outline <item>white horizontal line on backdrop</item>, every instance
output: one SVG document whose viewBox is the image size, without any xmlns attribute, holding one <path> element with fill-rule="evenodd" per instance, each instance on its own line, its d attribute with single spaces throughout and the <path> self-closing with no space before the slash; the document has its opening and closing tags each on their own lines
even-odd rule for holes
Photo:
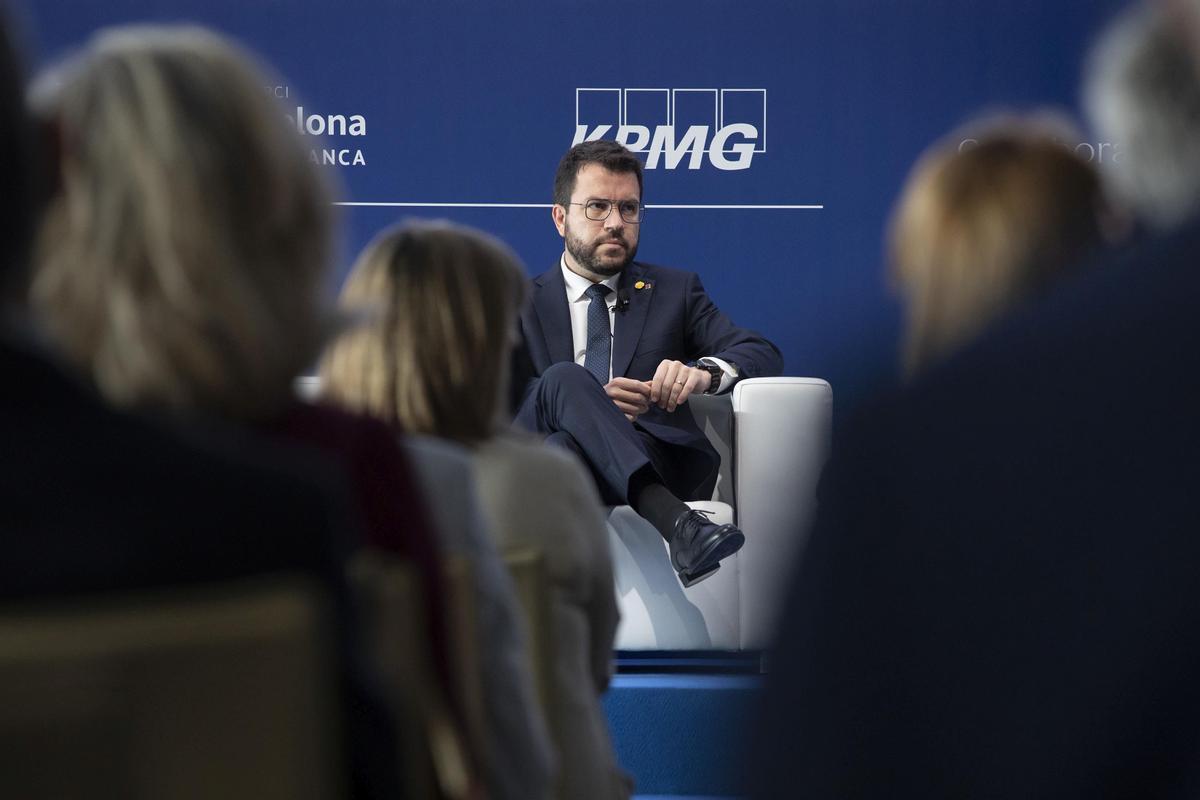
<svg viewBox="0 0 1200 800">
<path fill-rule="evenodd" d="M 338 202 L 333 205 L 348 207 L 372 207 L 457 208 L 552 208 L 553 204 L 545 203 L 472 203 L 450 202 Z M 823 210 L 824 204 L 786 205 L 740 205 L 734 204 L 722 205 L 700 204 L 647 204 L 646 209 L 719 210 Z"/>
<path fill-rule="evenodd" d="M 647 204 L 646 209 L 690 209 L 713 210 L 819 210 L 824 209 L 824 204 L 786 205 L 739 205 L 735 204 L 727 205 L 685 204 Z"/>
<path fill-rule="evenodd" d="M 333 205 L 351 207 L 441 207 L 460 208 L 551 208 L 553 204 L 507 203 L 468 203 L 446 202 L 337 202 Z"/>
</svg>

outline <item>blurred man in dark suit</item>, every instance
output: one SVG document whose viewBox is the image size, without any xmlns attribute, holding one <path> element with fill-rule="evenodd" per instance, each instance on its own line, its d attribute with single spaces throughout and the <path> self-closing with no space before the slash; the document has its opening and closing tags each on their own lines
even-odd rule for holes
<svg viewBox="0 0 1200 800">
<path fill-rule="evenodd" d="M 780 629 L 777 660 L 759 728 L 757 798 L 955 797 L 1194 797 L 1200 794 L 1200 589 L 1200 382 L 1193 361 L 1200 348 L 1200 220 L 1099 265 L 1040 304 L 1022 311 L 901 393 L 863 410 L 838 439 L 824 483 L 818 521 Z M 1199 31 L 1195 18 L 1174 31 Z"/>
</svg>

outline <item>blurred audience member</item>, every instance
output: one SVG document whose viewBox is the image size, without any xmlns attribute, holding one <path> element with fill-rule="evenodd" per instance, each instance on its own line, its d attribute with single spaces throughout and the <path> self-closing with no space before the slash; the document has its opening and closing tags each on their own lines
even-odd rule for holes
<svg viewBox="0 0 1200 800">
<path fill-rule="evenodd" d="M 329 197 L 320 175 L 273 100 L 261 88 L 271 83 L 249 55 L 202 28 L 132 28 L 104 32 L 81 54 L 42 79 L 36 93 L 37 108 L 58 132 L 61 176 L 41 233 L 31 295 L 54 341 L 113 404 L 171 416 L 231 420 L 330 455 L 348 472 L 363 514 L 368 542 L 412 559 L 421 569 L 437 609 L 441 565 L 416 485 L 388 429 L 377 421 L 295 401 L 292 384 L 300 371 L 315 360 L 330 331 L 332 316 L 322 299 L 332 232 Z"/>
<path fill-rule="evenodd" d="M 1089 115 L 1100 136 L 1118 146 L 1117 156 L 1104 164 L 1115 194 L 1150 231 L 1164 231 L 1175 228 L 1200 212 L 1200 138 L 1197 134 L 1197 122 L 1200 118 L 1200 84 L 1195 78 L 1186 37 L 1191 32 L 1185 14 L 1186 2 L 1175 2 L 1182 10 L 1172 10 L 1170 3 L 1148 4 L 1130 9 L 1111 29 L 1094 49 L 1089 59 L 1084 96 Z"/>
<path fill-rule="evenodd" d="M 0 23 L 0 209 L 0 270 L 6 289 L 0 346 L 0 368 L 5 376 L 3 425 L 5 449 L 0 487 L 0 527 L 5 532 L 6 552 L 0 570 L 0 596 L 11 601 L 219 581 L 257 574 L 296 570 L 316 575 L 330 590 L 337 613 L 352 768 L 358 797 L 394 797 L 399 789 L 392 730 L 365 689 L 354 647 L 354 621 L 346 611 L 343 567 L 352 530 L 349 504 L 325 465 L 263 446 L 251 447 L 211 426 L 202 438 L 164 423 L 112 411 L 88 390 L 63 373 L 43 350 L 23 318 L 15 288 L 24 285 L 25 260 L 35 221 L 35 158 L 18 66 L 4 27 Z"/>
<path fill-rule="evenodd" d="M 507 428 L 504 401 L 517 315 L 527 283 L 523 267 L 507 246 L 477 231 L 444 223 L 415 223 L 385 231 L 362 254 L 342 295 L 346 307 L 371 316 L 371 323 L 348 337 L 330 352 L 323 372 L 327 389 L 338 400 L 395 421 L 401 428 L 455 442 L 470 450 L 484 509 L 498 546 L 535 545 L 545 556 L 554 590 L 551 724 L 558 752 L 559 779 L 557 796 L 595 800 L 629 797 L 629 781 L 616 764 L 598 695 L 608 686 L 617 616 L 606 524 L 599 498 L 583 466 L 572 457 Z"/>
<path fill-rule="evenodd" d="M 1200 222 L 1194 210 L 1178 232 L 1107 259 L 1011 316 L 954 357 L 925 371 L 908 389 L 865 410 L 842 432 L 822 487 L 818 519 L 780 629 L 775 667 L 758 731 L 756 797 L 1096 797 L 1185 798 L 1200 795 L 1200 683 L 1200 506 L 1194 498 L 1200 479 L 1200 379 L 1185 355 L 1200 350 L 1195 298 L 1200 295 Z M 1199 16 L 1189 19 L 1189 60 L 1200 50 Z M 1194 60 L 1170 81 L 1200 81 Z M 1200 137 L 1200 115 L 1189 135 Z"/>
<path fill-rule="evenodd" d="M 1099 177 L 1087 162 L 1073 154 L 1064 143 L 1076 139 L 1070 127 L 1048 118 L 1012 119 L 955 134 L 934 146 L 919 160 L 908 179 L 892 221 L 890 241 L 891 268 L 906 306 L 907 319 L 902 358 L 905 371 L 910 377 L 964 345 L 1012 307 L 1051 285 L 1101 239 L 1101 217 L 1105 212 Z"/>
</svg>

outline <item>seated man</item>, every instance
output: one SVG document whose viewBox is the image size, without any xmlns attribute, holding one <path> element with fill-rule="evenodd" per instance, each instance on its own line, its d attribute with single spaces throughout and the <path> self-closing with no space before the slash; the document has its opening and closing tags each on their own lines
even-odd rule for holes
<svg viewBox="0 0 1200 800">
<path fill-rule="evenodd" d="M 727 392 L 739 378 L 778 375 L 783 368 L 779 349 L 757 333 L 736 327 L 708 298 L 697 274 L 634 262 L 643 215 L 641 162 L 621 144 L 600 140 L 577 144 L 561 159 L 555 178 L 552 217 L 566 248 L 558 264 L 533 280 L 531 297 L 520 318 L 522 344 L 513 360 L 518 425 L 547 435 L 547 441 L 576 452 L 588 464 L 606 504 L 629 504 L 669 541 L 672 564 L 687 587 L 715 573 L 721 560 L 737 552 L 745 535 L 732 524 L 718 525 L 688 508 L 680 498 L 709 497 L 715 484 L 720 459 L 689 413 L 676 413 L 693 393 Z"/>
</svg>

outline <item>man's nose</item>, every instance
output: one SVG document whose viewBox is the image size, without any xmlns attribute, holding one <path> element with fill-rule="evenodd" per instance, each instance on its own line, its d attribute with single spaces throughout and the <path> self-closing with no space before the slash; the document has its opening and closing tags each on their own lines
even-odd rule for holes
<svg viewBox="0 0 1200 800">
<path fill-rule="evenodd" d="M 608 216 L 603 223 L 606 230 L 618 230 L 623 228 L 625 224 L 617 207 L 612 207 Z"/>
</svg>

